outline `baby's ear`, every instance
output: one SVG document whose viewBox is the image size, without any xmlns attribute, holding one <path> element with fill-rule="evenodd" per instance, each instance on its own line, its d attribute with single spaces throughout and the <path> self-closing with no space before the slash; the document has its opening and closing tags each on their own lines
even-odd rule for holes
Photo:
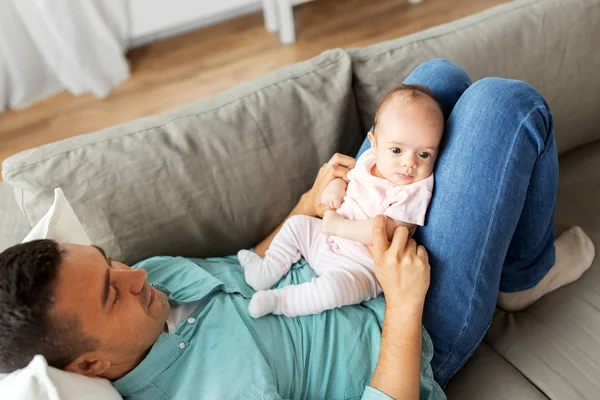
<svg viewBox="0 0 600 400">
<path fill-rule="evenodd" d="M 376 138 L 373 131 L 372 130 L 368 132 L 368 138 L 371 144 L 371 147 L 375 149 L 376 147 Z"/>
</svg>

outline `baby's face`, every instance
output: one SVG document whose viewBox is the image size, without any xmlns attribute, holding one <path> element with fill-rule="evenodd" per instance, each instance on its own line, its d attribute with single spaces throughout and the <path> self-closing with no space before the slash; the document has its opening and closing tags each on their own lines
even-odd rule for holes
<svg viewBox="0 0 600 400">
<path fill-rule="evenodd" d="M 376 167 L 373 172 L 378 175 L 398 185 L 405 185 L 422 180 L 430 176 L 437 158 L 440 141 L 443 134 L 444 124 L 443 116 L 439 108 L 431 99 L 419 99 L 408 101 L 401 98 L 392 98 L 381 111 L 375 134 L 369 132 L 369 137 L 376 156 Z"/>
</svg>

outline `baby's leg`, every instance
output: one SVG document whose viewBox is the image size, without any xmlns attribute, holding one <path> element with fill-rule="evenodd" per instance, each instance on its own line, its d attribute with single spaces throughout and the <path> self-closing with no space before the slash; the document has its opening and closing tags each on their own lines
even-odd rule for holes
<svg viewBox="0 0 600 400">
<path fill-rule="evenodd" d="M 346 305 L 358 304 L 375 297 L 381 292 L 373 275 L 368 270 L 347 270 L 337 269 L 326 271 L 320 276 L 309 282 L 298 285 L 287 286 L 281 289 L 257 292 L 253 297 L 249 305 L 249 312 L 252 317 L 258 318 L 271 313 L 276 315 L 283 314 L 289 317 L 293 317 L 318 313 Z"/>
<path fill-rule="evenodd" d="M 301 215 L 297 215 L 288 219 L 274 238 L 267 251 L 264 259 L 253 252 L 246 250 L 238 251 L 238 258 L 245 271 L 245 278 L 247 283 L 256 290 L 264 290 L 268 289 L 280 280 L 289 270 L 292 264 L 298 261 L 302 255 L 306 256 L 314 246 L 317 240 L 322 236 L 321 229 L 322 219 Z"/>
</svg>

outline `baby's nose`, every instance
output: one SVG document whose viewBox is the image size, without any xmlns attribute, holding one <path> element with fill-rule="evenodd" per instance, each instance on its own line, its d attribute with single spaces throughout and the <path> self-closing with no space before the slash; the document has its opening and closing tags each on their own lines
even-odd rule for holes
<svg viewBox="0 0 600 400">
<path fill-rule="evenodd" d="M 407 155 L 403 160 L 403 166 L 410 168 L 415 168 L 417 167 L 417 163 L 415 157 L 411 155 Z"/>
</svg>

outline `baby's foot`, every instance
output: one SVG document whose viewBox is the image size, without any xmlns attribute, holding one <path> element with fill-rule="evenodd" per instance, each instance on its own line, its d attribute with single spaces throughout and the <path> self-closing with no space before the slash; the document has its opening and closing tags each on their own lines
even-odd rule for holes
<svg viewBox="0 0 600 400">
<path fill-rule="evenodd" d="M 272 313 L 276 315 L 281 315 L 280 304 L 280 299 L 278 294 L 276 290 L 269 290 L 267 291 L 261 291 L 257 292 L 253 295 L 249 304 L 248 308 L 250 315 L 254 318 L 259 318 L 268 314 Z"/>
<path fill-rule="evenodd" d="M 279 266 L 273 264 L 271 260 L 262 258 L 255 253 L 247 250 L 240 250 L 237 255 L 240 263 L 244 269 L 246 282 L 255 290 L 257 291 L 269 289 L 283 277 L 283 272 Z"/>
<path fill-rule="evenodd" d="M 595 249 L 591 240 L 580 227 L 574 227 L 564 232 L 555 242 L 556 256 L 556 261 L 554 265 L 537 285 L 529 289 L 517 292 L 509 293 L 500 292 L 498 299 L 498 306 L 505 311 L 519 311 L 527 307 L 546 294 L 575 281 L 580 278 L 583 273 L 589 269 L 595 256 Z"/>
</svg>

